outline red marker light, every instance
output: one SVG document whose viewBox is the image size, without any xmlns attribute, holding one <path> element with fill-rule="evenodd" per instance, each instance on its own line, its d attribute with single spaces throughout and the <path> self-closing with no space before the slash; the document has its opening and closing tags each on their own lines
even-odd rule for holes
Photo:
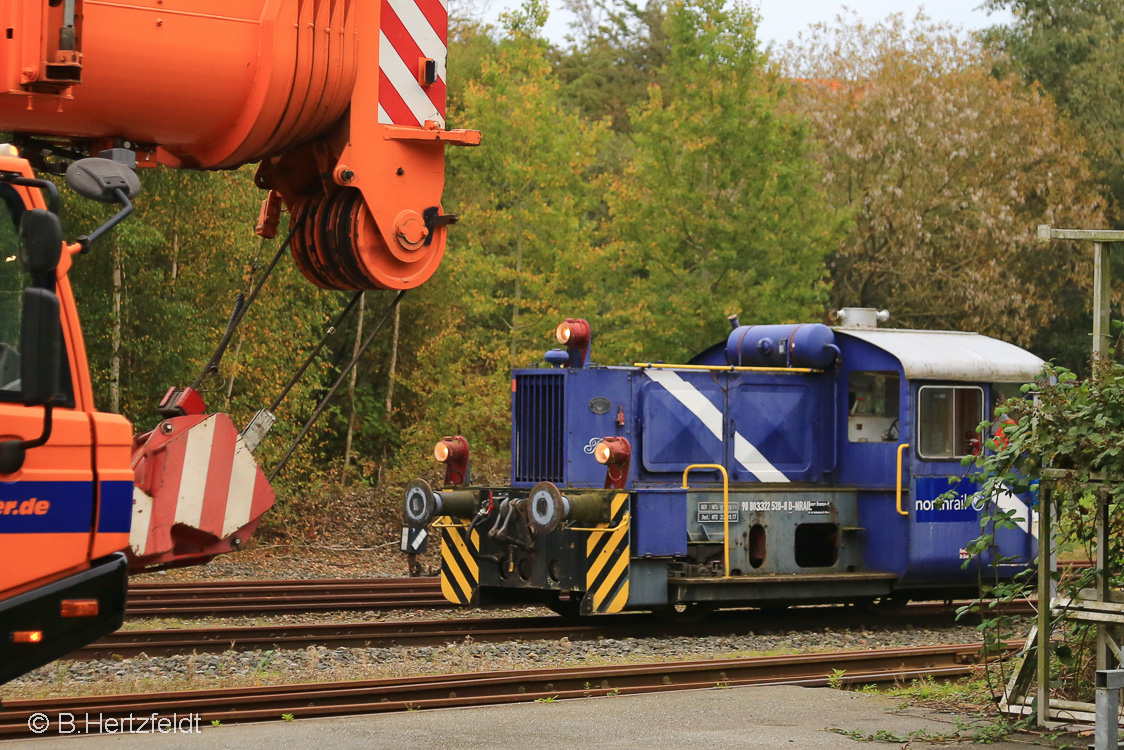
<svg viewBox="0 0 1124 750">
<path fill-rule="evenodd" d="M 79 600 L 63 600 L 61 603 L 61 616 L 65 618 L 76 617 L 94 617 L 98 615 L 99 611 L 99 603 L 97 599 L 81 599 Z"/>
<path fill-rule="evenodd" d="M 12 642 L 17 643 L 35 644 L 42 641 L 42 631 L 39 631 L 15 631 L 11 633 L 11 638 Z"/>
</svg>

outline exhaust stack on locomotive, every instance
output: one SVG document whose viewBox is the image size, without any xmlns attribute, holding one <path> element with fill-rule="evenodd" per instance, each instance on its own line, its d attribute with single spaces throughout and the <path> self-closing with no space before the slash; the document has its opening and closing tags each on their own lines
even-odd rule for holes
<svg viewBox="0 0 1124 750">
<path fill-rule="evenodd" d="M 961 479 L 954 502 L 936 500 L 949 491 L 949 476 L 964 474 L 960 459 L 977 449 L 976 430 L 998 400 L 1039 375 L 1043 360 L 1013 345 L 973 333 L 878 329 L 887 312 L 851 308 L 839 312 L 838 324 L 741 325 L 733 318 L 730 336 L 681 365 L 654 363 L 607 367 L 590 362 L 591 326 L 584 320 L 568 319 L 555 332 L 565 350 L 548 352 L 545 365 L 514 371 L 512 465 L 510 484 L 429 490 L 419 479 L 408 488 L 405 517 L 411 526 L 440 528 L 442 540 L 442 588 L 450 602 L 475 604 L 539 602 L 562 611 L 578 604 L 582 613 L 830 602 L 949 598 L 974 593 L 980 565 L 1004 578 L 1026 568 L 1036 555 L 1032 498 L 1004 497 L 1021 520 L 1018 529 L 999 529 L 995 554 L 963 568 L 968 543 L 978 536 L 981 509 L 971 479 Z"/>
</svg>

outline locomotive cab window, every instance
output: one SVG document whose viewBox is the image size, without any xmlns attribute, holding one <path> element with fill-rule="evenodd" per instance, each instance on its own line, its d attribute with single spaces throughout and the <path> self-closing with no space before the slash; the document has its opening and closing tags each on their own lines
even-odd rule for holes
<svg viewBox="0 0 1124 750">
<path fill-rule="evenodd" d="M 920 458 L 935 460 L 958 459 L 973 453 L 976 447 L 977 427 L 984 418 L 984 393 L 981 387 L 970 386 L 924 386 L 919 389 L 918 440 Z"/>
<path fill-rule="evenodd" d="M 899 440 L 900 378 L 898 372 L 866 371 L 855 371 L 850 374 L 848 402 L 848 441 L 853 442 L 895 442 Z"/>
</svg>

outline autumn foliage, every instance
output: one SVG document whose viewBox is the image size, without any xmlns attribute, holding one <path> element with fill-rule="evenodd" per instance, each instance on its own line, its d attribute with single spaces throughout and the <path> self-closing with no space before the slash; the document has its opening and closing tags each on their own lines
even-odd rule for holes
<svg viewBox="0 0 1124 750">
<path fill-rule="evenodd" d="M 977 330 L 1055 354 L 1041 332 L 1082 330 L 1089 261 L 1079 250 L 1035 244 L 1035 225 L 1104 226 L 1110 205 L 1081 139 L 1049 94 L 1009 69 L 981 42 L 923 19 L 866 26 L 845 18 L 778 53 L 756 39 L 757 12 L 723 0 L 654 0 L 647 5 L 582 0 L 573 44 L 555 49 L 539 35 L 546 6 L 530 1 L 498 30 L 464 19 L 454 22 L 449 58 L 449 126 L 481 129 L 481 147 L 450 151 L 444 208 L 463 217 L 450 233 L 445 263 L 428 285 L 404 298 L 398 337 L 386 329 L 362 362 L 353 397 L 341 392 L 282 482 L 291 496 L 338 480 L 348 424 L 354 424 L 354 478 L 387 486 L 434 468 L 428 450 L 440 435 L 462 433 L 472 442 L 477 477 L 503 480 L 509 443 L 510 369 L 542 361 L 556 323 L 566 316 L 591 320 L 595 361 L 682 360 L 724 336 L 732 312 L 745 323 L 825 320 L 833 307 L 890 307 L 896 326 Z M 218 342 L 237 293 L 246 291 L 278 246 L 252 237 L 259 195 L 246 173 L 195 173 L 146 170 L 137 214 L 74 271 L 99 400 L 146 427 L 165 388 L 193 382 Z M 346 293 L 317 290 L 285 260 L 233 341 L 219 372 L 204 379 L 208 402 L 243 422 L 274 397 L 347 299 Z M 346 323 L 280 410 L 281 421 L 261 455 L 269 466 L 355 347 L 355 318 Z M 100 221 L 98 211 L 71 198 L 65 207 L 71 237 Z M 371 292 L 365 302 L 367 329 L 391 297 Z M 394 396 L 388 400 L 390 358 L 396 360 Z"/>
</svg>

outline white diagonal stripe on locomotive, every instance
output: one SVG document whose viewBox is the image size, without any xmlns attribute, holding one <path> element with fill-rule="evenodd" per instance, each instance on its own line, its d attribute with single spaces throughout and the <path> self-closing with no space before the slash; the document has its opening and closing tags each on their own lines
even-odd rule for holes
<svg viewBox="0 0 1124 750">
<path fill-rule="evenodd" d="M 700 422 L 715 439 L 724 445 L 725 439 L 725 418 L 721 409 L 693 385 L 671 369 L 645 369 L 645 374 L 649 379 L 663 387 L 681 405 Z M 789 478 L 766 458 L 760 449 L 735 430 L 734 435 L 734 459 L 760 482 L 790 482 Z M 722 463 L 722 460 L 713 460 L 706 463 Z M 716 453 L 715 459 L 722 454 Z"/>
</svg>

